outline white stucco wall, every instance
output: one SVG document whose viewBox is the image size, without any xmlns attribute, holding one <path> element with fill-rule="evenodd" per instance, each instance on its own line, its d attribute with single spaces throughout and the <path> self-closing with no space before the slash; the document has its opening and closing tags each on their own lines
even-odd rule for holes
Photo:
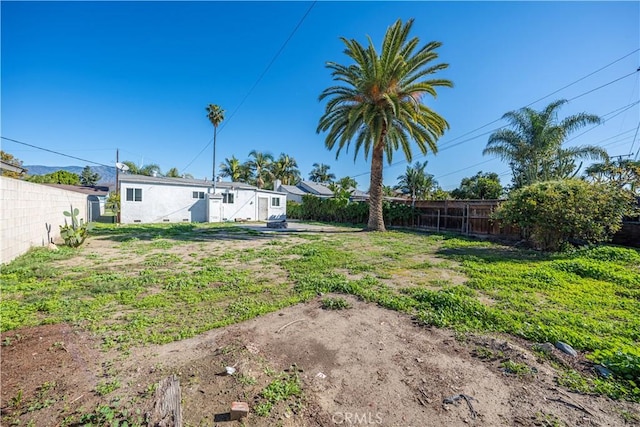
<svg viewBox="0 0 640 427">
<path fill-rule="evenodd" d="M 204 187 L 181 185 L 170 185 L 136 182 L 121 182 L 120 187 L 121 209 L 121 223 L 132 223 L 136 222 L 147 223 L 178 222 L 207 222 L 207 205 L 206 194 L 208 189 Z M 127 188 L 142 190 L 142 201 L 127 201 Z M 193 199 L 193 191 L 205 192 L 205 199 Z"/>
<path fill-rule="evenodd" d="M 225 193 L 233 194 L 233 203 L 215 203 L 209 200 L 208 194 L 205 194 L 205 199 L 196 199 L 192 197 L 194 191 L 207 193 L 213 190 L 209 184 L 205 186 L 167 183 L 128 182 L 125 177 L 120 183 L 121 205 L 121 223 L 128 223 L 140 222 L 145 223 L 182 222 L 232 221 L 236 219 L 246 219 L 254 221 L 258 219 L 258 197 L 263 197 L 268 199 L 267 220 L 286 219 L 286 195 L 252 188 L 232 188 L 218 187 L 215 193 L 221 195 Z M 142 190 L 142 201 L 126 201 L 127 188 Z M 278 198 L 281 206 L 272 206 L 272 198 Z M 210 212 L 211 209 L 216 210 L 219 206 L 220 212 Z"/>
<path fill-rule="evenodd" d="M 228 192 L 234 194 L 234 204 L 222 204 L 222 220 L 248 219 L 254 221 L 260 219 L 258 208 L 258 198 L 267 198 L 267 219 L 271 220 L 278 219 L 286 219 L 286 196 L 282 194 L 258 190 L 246 189 L 236 189 L 234 190 L 219 190 L 218 193 L 223 193 Z M 276 198 L 280 199 L 280 207 L 271 206 L 271 198 Z"/>
<path fill-rule="evenodd" d="M 0 263 L 5 263 L 24 253 L 32 246 L 42 246 L 48 244 L 47 224 L 51 224 L 51 232 L 50 237 L 57 243 L 61 243 L 59 227 L 64 224 L 65 217 L 62 212 L 70 210 L 70 205 L 80 210 L 79 217 L 86 221 L 87 217 L 87 195 L 43 185 L 0 176 Z"/>
</svg>

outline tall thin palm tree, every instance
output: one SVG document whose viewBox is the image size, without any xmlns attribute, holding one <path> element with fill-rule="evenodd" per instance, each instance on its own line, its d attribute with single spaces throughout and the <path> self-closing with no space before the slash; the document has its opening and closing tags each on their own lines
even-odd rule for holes
<svg viewBox="0 0 640 427">
<path fill-rule="evenodd" d="M 335 174 L 329 172 L 330 166 L 322 163 L 313 163 L 313 168 L 309 175 L 309 180 L 313 182 L 322 183 L 329 183 L 333 182 L 336 178 Z"/>
<path fill-rule="evenodd" d="M 578 159 L 604 159 L 608 157 L 605 151 L 599 147 L 589 145 L 564 148 L 563 144 L 571 133 L 589 124 L 600 124 L 603 120 L 596 115 L 581 113 L 569 116 L 558 122 L 558 110 L 569 101 L 558 100 L 551 103 L 539 112 L 528 107 L 506 113 L 502 118 L 509 121 L 510 129 L 500 129 L 492 134 L 483 152 L 484 155 L 494 155 L 509 163 L 513 176 L 513 187 L 517 188 L 537 182 L 570 177 L 576 173 L 579 168 L 574 162 Z"/>
<path fill-rule="evenodd" d="M 300 177 L 301 175 L 296 160 L 287 154 L 281 153 L 279 157 L 272 164 L 271 172 L 272 172 L 274 179 L 279 179 L 284 185 L 295 184 L 300 181 Z"/>
<path fill-rule="evenodd" d="M 216 165 L 216 149 L 217 129 L 219 125 L 224 119 L 224 110 L 220 106 L 213 104 L 209 104 L 206 108 L 208 118 L 214 128 L 213 153 L 213 166 L 212 175 L 214 194 L 216 189 L 216 175 L 215 171 Z"/>
<path fill-rule="evenodd" d="M 271 154 L 267 153 L 260 152 L 256 150 L 252 150 L 248 155 L 253 158 L 248 161 L 255 177 L 256 185 L 259 188 L 264 188 L 266 182 L 271 180 L 272 176 L 270 166 L 273 161 L 273 157 Z"/>
<path fill-rule="evenodd" d="M 408 162 L 412 160 L 412 140 L 423 154 L 437 151 L 436 141 L 449 127 L 447 121 L 422 102 L 424 95 L 436 96 L 436 86 L 453 87 L 452 81 L 444 79 L 429 79 L 431 75 L 448 67 L 446 63 L 430 64 L 439 57 L 435 50 L 442 45 L 438 42 L 430 42 L 420 48 L 418 37 L 408 38 L 414 20 L 404 23 L 398 19 L 386 32 L 379 55 L 370 38 L 367 48 L 352 39 L 340 38 L 346 46 L 345 53 L 354 62 L 348 66 L 330 62 L 326 63 L 334 79 L 341 84 L 325 89 L 320 96 L 320 100 L 328 99 L 324 114 L 320 119 L 317 132 L 328 132 L 324 143 L 329 150 L 337 147 L 336 157 L 353 143 L 355 160 L 362 149 L 366 160 L 371 152 L 370 201 L 368 230 L 385 231 L 382 208 L 383 196 L 383 164 L 385 157 L 390 164 L 393 153 L 401 148 Z"/>
<path fill-rule="evenodd" d="M 224 177 L 230 177 L 233 182 L 240 182 L 242 175 L 241 163 L 234 155 L 230 158 L 226 158 L 224 163 L 220 164 L 220 175 Z"/>
</svg>

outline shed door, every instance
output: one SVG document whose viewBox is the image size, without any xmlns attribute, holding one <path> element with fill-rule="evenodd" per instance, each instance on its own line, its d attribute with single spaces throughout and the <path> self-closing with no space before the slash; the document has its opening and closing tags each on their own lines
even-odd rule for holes
<svg viewBox="0 0 640 427">
<path fill-rule="evenodd" d="M 258 200 L 258 220 L 265 221 L 268 219 L 268 198 L 259 197 Z"/>
</svg>

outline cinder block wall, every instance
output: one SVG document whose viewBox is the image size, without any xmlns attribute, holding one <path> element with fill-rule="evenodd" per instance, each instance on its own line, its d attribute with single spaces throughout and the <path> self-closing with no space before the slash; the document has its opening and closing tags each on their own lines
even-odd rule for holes
<svg viewBox="0 0 640 427">
<path fill-rule="evenodd" d="M 57 243 L 61 242 L 59 226 L 64 224 L 65 217 L 62 212 L 70 209 L 70 205 L 79 209 L 80 213 L 79 217 L 86 221 L 87 217 L 87 198 L 85 194 L 73 192 L 43 185 L 0 176 L 0 263 L 7 263 L 28 250 L 31 246 L 42 246 L 48 244 L 47 224 L 51 224 L 51 232 L 50 237 Z"/>
</svg>

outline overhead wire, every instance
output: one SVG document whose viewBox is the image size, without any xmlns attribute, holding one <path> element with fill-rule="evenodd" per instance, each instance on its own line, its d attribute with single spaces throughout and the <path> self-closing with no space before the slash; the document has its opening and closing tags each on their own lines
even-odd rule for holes
<svg viewBox="0 0 640 427">
<path fill-rule="evenodd" d="M 526 108 L 531 106 L 551 96 L 560 92 L 565 89 L 570 87 L 603 70 L 638 52 L 640 49 L 635 49 L 635 50 L 617 59 L 594 71 L 552 92 L 537 99 L 520 108 Z M 464 137 L 493 124 L 499 122 L 503 118 L 498 118 L 484 125 L 472 130 L 465 133 L 448 141 L 448 142 L 452 142 Z M 621 78 L 629 77 L 627 76 Z"/>
<path fill-rule="evenodd" d="M 2 136 L 0 138 L 9 141 L 19 144 L 27 146 L 55 154 L 73 159 L 82 161 L 88 163 L 108 167 L 114 167 L 112 166 L 97 162 L 70 155 L 53 150 L 27 143 L 10 138 Z"/>
<path fill-rule="evenodd" d="M 443 143 L 443 147 L 439 148 L 438 153 L 463 144 L 469 142 L 482 136 L 488 135 L 494 132 L 509 126 L 510 125 L 504 125 L 491 130 L 465 139 L 454 144 L 449 144 L 452 142 L 483 128 L 500 121 L 503 118 L 499 118 L 482 126 Z M 601 89 L 637 73 L 640 69 L 615 79 L 595 88 L 589 90 L 569 99 L 571 101 Z M 525 108 L 558 92 L 558 90 L 535 101 L 522 108 Z M 399 165 L 408 162 L 404 159 L 388 165 L 391 167 Z M 370 174 L 370 171 L 366 171 L 352 176 L 355 178 Z M 621 108 L 625 111 L 639 103 L 635 102 Z M 625 58 L 631 54 L 636 52 L 640 49 L 636 49 L 635 51 L 609 64 L 610 65 L 620 60 Z M 574 82 L 575 83 L 585 78 L 582 78 Z M 564 87 L 565 88 L 571 86 L 573 83 Z M 607 66 L 598 69 L 601 70 L 607 67 Z M 596 72 L 589 74 L 592 75 Z M 611 112 L 605 115 L 611 114 Z"/>
<path fill-rule="evenodd" d="M 287 45 L 301 26 L 317 2 L 317 0 L 314 0 L 287 38 L 275 54 L 252 86 L 242 99 L 238 105 L 226 119 L 222 123 L 217 132 L 220 133 L 232 119 L 236 114 L 268 72 Z M 208 141 L 208 142 L 200 151 L 181 171 L 182 172 L 186 171 L 204 152 L 211 144 L 213 140 L 213 138 Z"/>
</svg>

